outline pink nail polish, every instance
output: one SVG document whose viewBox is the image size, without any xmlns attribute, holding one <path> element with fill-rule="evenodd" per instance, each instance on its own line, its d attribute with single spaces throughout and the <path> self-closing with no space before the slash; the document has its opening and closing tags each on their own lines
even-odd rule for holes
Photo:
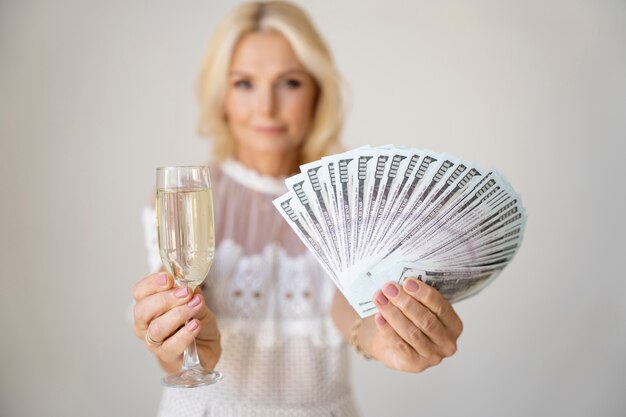
<svg viewBox="0 0 626 417">
<path fill-rule="evenodd" d="M 387 323 L 387 322 L 384 317 L 383 317 L 381 313 L 377 313 L 375 316 L 375 320 L 378 324 L 382 326 L 383 325 Z"/>
<path fill-rule="evenodd" d="M 416 291 L 420 288 L 419 287 L 418 283 L 414 280 L 406 280 L 405 287 L 409 292 L 418 292 Z"/>
<path fill-rule="evenodd" d="M 198 326 L 198 324 L 196 320 L 193 320 L 188 323 L 187 324 L 186 326 L 189 331 L 194 331 Z"/>
<path fill-rule="evenodd" d="M 378 292 L 378 293 L 375 298 L 376 298 L 377 303 L 378 303 L 381 305 L 385 305 L 388 303 L 388 299 L 384 296 L 382 292 Z"/>
<path fill-rule="evenodd" d="M 196 295 L 186 304 L 191 308 L 195 307 L 199 305 L 201 301 L 199 295 Z"/>
<path fill-rule="evenodd" d="M 188 288 L 186 287 L 181 287 L 174 292 L 174 295 L 179 298 L 183 298 L 187 296 L 188 292 Z"/>
<path fill-rule="evenodd" d="M 383 291 L 387 296 L 392 298 L 396 297 L 399 293 L 399 291 L 397 287 L 395 285 L 391 284 L 387 284 L 383 289 Z"/>
</svg>

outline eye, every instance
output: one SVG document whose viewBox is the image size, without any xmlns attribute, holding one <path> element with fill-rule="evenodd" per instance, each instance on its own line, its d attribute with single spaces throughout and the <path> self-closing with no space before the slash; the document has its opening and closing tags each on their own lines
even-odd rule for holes
<svg viewBox="0 0 626 417">
<path fill-rule="evenodd" d="M 282 80 L 281 85 L 282 85 L 289 89 L 296 89 L 300 87 L 302 83 L 299 80 L 295 79 L 287 79 L 283 81 Z"/>
<path fill-rule="evenodd" d="M 252 84 L 250 81 L 246 80 L 238 80 L 233 83 L 233 86 L 238 89 L 243 89 L 245 90 L 250 89 L 252 88 Z"/>
</svg>

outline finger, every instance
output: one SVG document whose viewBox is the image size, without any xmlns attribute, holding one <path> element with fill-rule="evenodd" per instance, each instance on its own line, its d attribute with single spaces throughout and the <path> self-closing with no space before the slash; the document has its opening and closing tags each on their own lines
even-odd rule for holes
<svg viewBox="0 0 626 417">
<path fill-rule="evenodd" d="M 207 315 L 201 320 L 202 327 L 196 338 L 197 347 L 210 353 L 201 357 L 202 366 L 206 369 L 213 369 L 215 366 L 221 355 L 221 339 L 220 334 L 215 317 L 211 311 L 207 308 L 203 310 Z"/>
<path fill-rule="evenodd" d="M 436 346 L 419 328 L 406 317 L 400 309 L 390 302 L 380 290 L 374 295 L 374 301 L 382 316 L 398 335 L 419 355 L 427 359 L 432 363 L 438 363 L 440 355 Z"/>
<path fill-rule="evenodd" d="M 395 283 L 388 283 L 383 288 L 383 293 L 392 304 L 397 307 L 408 320 L 424 334 L 436 345 L 444 348 L 446 352 L 453 350 L 453 346 L 449 346 L 454 342 L 455 338 L 435 314 L 417 300 L 411 296 L 401 287 Z M 420 338 L 422 335 L 416 334 L 411 338 Z M 415 332 L 413 328 L 409 328 L 408 333 Z"/>
<path fill-rule="evenodd" d="M 193 318 L 198 318 L 201 320 L 207 314 L 201 310 L 206 310 L 203 301 L 203 297 L 197 293 L 187 303 L 174 307 L 150 322 L 147 330 L 151 339 L 157 342 L 163 342 L 176 332 L 182 326 Z"/>
<path fill-rule="evenodd" d="M 409 345 L 406 341 L 402 339 L 390 324 L 386 321 L 381 312 L 377 312 L 374 318 L 378 331 L 383 335 L 387 345 L 393 350 L 390 354 L 383 354 L 382 357 L 376 359 L 383 361 L 388 366 L 394 369 L 406 369 L 406 363 L 420 363 L 425 361 L 425 359 Z M 405 354 L 398 354 L 398 352 L 403 352 L 404 350 Z M 413 359 L 415 360 L 407 360 L 407 358 Z"/>
<path fill-rule="evenodd" d="M 159 272 L 147 276 L 142 279 L 134 286 L 132 291 L 133 297 L 136 301 L 140 300 L 155 293 L 169 289 L 174 282 L 166 272 Z"/>
<path fill-rule="evenodd" d="M 154 348 L 148 347 L 156 353 L 157 353 L 161 360 L 165 362 L 172 362 L 179 359 L 186 347 L 192 343 L 201 329 L 201 323 L 198 319 L 193 319 L 164 341 L 160 347 Z"/>
<path fill-rule="evenodd" d="M 462 331 L 463 325 L 461 320 L 449 302 L 445 299 L 441 293 L 434 288 L 416 279 L 409 278 L 404 281 L 404 286 L 405 291 L 436 315 L 446 328 L 450 329 L 453 334 L 458 337 Z"/>
<path fill-rule="evenodd" d="M 198 336 L 198 340 L 201 342 L 213 343 L 220 340 L 221 338 L 216 318 L 212 311 L 203 303 L 203 307 L 193 316 L 198 319 L 202 322 L 203 328 L 201 332 Z"/>
<path fill-rule="evenodd" d="M 134 315 L 135 325 L 141 334 L 154 319 L 164 314 L 173 308 L 188 302 L 192 295 L 191 290 L 187 287 L 179 287 L 169 290 L 156 293 L 143 298 L 135 304 L 134 311 Z"/>
</svg>

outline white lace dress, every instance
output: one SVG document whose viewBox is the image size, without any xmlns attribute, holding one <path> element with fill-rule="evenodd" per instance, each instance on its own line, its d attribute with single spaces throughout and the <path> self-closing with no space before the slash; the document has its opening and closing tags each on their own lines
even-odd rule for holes
<svg viewBox="0 0 626 417">
<path fill-rule="evenodd" d="M 330 308 L 335 288 L 318 264 L 271 203 L 274 198 L 286 191 L 282 179 L 262 176 L 233 160 L 211 170 L 214 205 L 217 249 L 214 263 L 204 285 L 203 292 L 209 307 L 216 314 L 221 335 L 223 352 L 217 367 L 225 376 L 217 385 L 193 389 L 164 388 L 158 417 L 183 416 L 250 417 L 349 417 L 358 415 L 352 399 L 349 381 L 349 362 L 346 345 L 330 318 Z M 150 266 L 153 271 L 161 267 L 156 240 L 156 226 L 154 208 L 145 208 L 144 219 Z"/>
</svg>

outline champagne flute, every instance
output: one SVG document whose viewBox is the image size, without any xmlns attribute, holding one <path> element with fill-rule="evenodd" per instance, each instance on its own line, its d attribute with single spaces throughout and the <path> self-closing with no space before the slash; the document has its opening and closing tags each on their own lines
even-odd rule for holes
<svg viewBox="0 0 626 417">
<path fill-rule="evenodd" d="M 176 286 L 187 286 L 191 292 L 203 282 L 212 264 L 215 250 L 213 209 L 209 169 L 201 166 L 190 166 L 188 167 L 167 167 L 157 168 L 157 202 L 156 206 L 157 216 L 159 250 L 161 259 L 168 273 L 173 276 Z M 203 370 L 199 362 L 195 339 L 184 351 L 182 369 L 177 373 L 164 377 L 162 381 L 163 385 L 172 387 L 189 388 L 217 383 L 223 377 L 220 372 Z"/>
</svg>

